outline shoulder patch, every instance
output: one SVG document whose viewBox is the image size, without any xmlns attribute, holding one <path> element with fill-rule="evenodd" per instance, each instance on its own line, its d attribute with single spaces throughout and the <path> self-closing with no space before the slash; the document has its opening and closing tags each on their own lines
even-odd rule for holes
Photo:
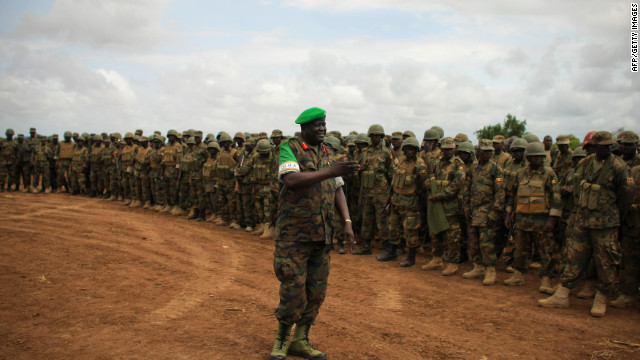
<svg viewBox="0 0 640 360">
<path fill-rule="evenodd" d="M 498 176 L 495 180 L 496 182 L 501 183 L 503 182 L 503 178 L 499 177 Z"/>
</svg>

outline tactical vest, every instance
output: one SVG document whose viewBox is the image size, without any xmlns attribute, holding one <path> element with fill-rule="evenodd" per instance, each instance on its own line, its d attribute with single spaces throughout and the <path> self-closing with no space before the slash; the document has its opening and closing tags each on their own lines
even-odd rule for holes
<svg viewBox="0 0 640 360">
<path fill-rule="evenodd" d="M 66 159 L 68 160 L 72 159 L 73 155 L 73 145 L 75 145 L 71 142 L 67 143 L 68 142 L 62 142 L 60 143 L 59 144 L 59 153 L 58 158 L 62 160 L 62 159 Z"/>
<path fill-rule="evenodd" d="M 416 193 L 416 179 L 417 177 L 415 173 L 416 161 L 409 162 L 409 161 L 404 160 L 399 163 L 397 168 L 394 173 L 391 184 L 395 193 L 402 195 L 408 195 Z"/>
<path fill-rule="evenodd" d="M 135 145 L 131 145 L 133 146 L 125 146 L 123 150 L 122 149 L 121 160 L 123 166 L 132 166 L 134 163 L 135 156 L 135 152 L 137 148 Z"/>
<path fill-rule="evenodd" d="M 332 231 L 331 226 L 334 214 L 336 185 L 334 179 L 327 179 L 305 187 L 301 186 L 293 188 L 282 185 L 278 200 L 278 212 L 276 224 L 276 239 L 282 241 L 298 241 L 302 242 L 319 241 L 330 243 Z M 288 139 L 289 146 L 299 166 L 301 172 L 308 172 L 317 171 L 328 168 L 332 151 L 324 145 L 320 145 L 320 154 L 317 154 L 304 143 L 301 138 Z"/>
<path fill-rule="evenodd" d="M 471 170 L 473 173 L 473 180 L 470 185 L 471 195 L 469 201 L 469 206 L 473 209 L 485 203 L 482 194 L 494 194 L 494 186 L 496 179 L 496 175 L 499 167 L 493 162 L 488 162 L 489 168 L 490 166 L 488 178 L 483 174 L 486 170 L 478 164 Z"/>
<path fill-rule="evenodd" d="M 158 149 L 155 149 L 151 152 L 150 157 L 150 168 L 156 170 L 161 169 L 162 167 L 162 148 Z"/>
<path fill-rule="evenodd" d="M 518 171 L 518 175 L 519 182 L 517 192 L 517 198 L 516 213 L 529 214 L 548 214 L 550 209 L 551 197 L 553 195 L 545 191 L 545 184 L 547 183 L 550 172 L 548 167 L 543 167 L 542 174 L 536 172 L 531 177 L 525 176 L 529 168 L 525 168 Z"/>
<path fill-rule="evenodd" d="M 387 186 L 388 182 L 386 176 L 386 166 L 385 162 L 386 160 L 383 155 L 386 148 L 380 146 L 380 148 L 368 148 L 364 153 L 364 163 L 368 166 L 366 171 L 361 172 L 361 178 L 362 188 L 369 189 L 380 187 Z"/>
<path fill-rule="evenodd" d="M 114 145 L 110 143 L 109 147 L 105 147 L 105 148 L 102 153 L 102 163 L 105 167 L 113 165 L 113 154 L 116 150 Z"/>
<path fill-rule="evenodd" d="M 224 180 L 228 180 L 234 178 L 234 170 L 237 165 L 237 161 L 233 158 L 236 153 L 235 149 L 230 149 L 229 151 L 223 150 L 219 153 L 218 159 L 216 167 L 216 175 L 218 179 Z"/>
<path fill-rule="evenodd" d="M 187 150 L 184 154 L 180 161 L 180 170 L 181 168 L 183 174 L 186 174 L 191 172 L 195 168 L 194 164 L 195 160 L 194 153 L 192 150 Z"/>
<path fill-rule="evenodd" d="M 145 148 L 140 147 L 136 155 L 135 169 L 139 171 L 144 170 L 147 166 L 148 168 L 148 164 L 149 163 L 145 164 L 145 160 L 147 159 L 150 148 L 149 147 Z"/>
<path fill-rule="evenodd" d="M 209 158 L 205 163 L 203 166 L 203 174 L 204 180 L 211 181 L 215 181 L 216 179 L 216 168 L 217 158 L 215 159 Z"/>
<path fill-rule="evenodd" d="M 273 160 L 273 156 L 270 151 L 268 158 L 264 158 L 258 153 L 254 159 L 253 172 L 253 178 L 255 179 L 256 183 L 264 185 L 271 183 L 272 176 L 270 164 L 271 164 Z"/>
<path fill-rule="evenodd" d="M 86 147 L 82 147 L 84 148 L 76 148 L 73 153 L 72 158 L 72 166 L 77 169 L 82 169 L 85 165 L 85 161 L 88 151 Z"/>
<path fill-rule="evenodd" d="M 101 146 L 97 148 L 94 147 L 94 148 L 90 156 L 90 160 L 91 164 L 95 166 L 101 164 L 102 160 L 102 151 L 105 147 Z"/>
<path fill-rule="evenodd" d="M 167 144 L 164 149 L 163 158 L 163 162 L 162 160 L 163 165 L 168 166 L 176 166 L 178 159 L 178 154 L 183 152 L 182 150 L 182 146 L 176 142 L 177 143 L 171 144 Z"/>
</svg>

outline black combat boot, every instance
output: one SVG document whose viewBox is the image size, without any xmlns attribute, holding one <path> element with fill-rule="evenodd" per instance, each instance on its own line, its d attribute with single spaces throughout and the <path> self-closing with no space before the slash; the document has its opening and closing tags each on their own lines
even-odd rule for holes
<svg viewBox="0 0 640 360">
<path fill-rule="evenodd" d="M 201 210 L 198 212 L 198 216 L 197 221 L 202 222 L 206 221 L 205 220 L 206 211 L 205 210 Z"/>
<path fill-rule="evenodd" d="M 371 255 L 372 253 L 370 240 L 362 240 L 362 243 L 360 249 L 357 250 L 352 252 L 353 255 Z"/>
<path fill-rule="evenodd" d="M 197 207 L 196 209 L 195 207 L 193 215 L 189 216 L 188 219 L 189 220 L 191 220 L 199 218 L 200 211 Z"/>
<path fill-rule="evenodd" d="M 414 265 L 415 263 L 416 248 L 409 248 L 409 250 L 407 258 L 403 261 L 401 262 L 400 266 L 403 267 L 410 267 Z"/>
<path fill-rule="evenodd" d="M 393 244 L 392 244 L 387 241 L 383 244 L 383 248 L 384 247 L 382 252 L 376 256 L 376 259 L 383 262 L 395 260 L 397 259 L 397 245 Z"/>
</svg>

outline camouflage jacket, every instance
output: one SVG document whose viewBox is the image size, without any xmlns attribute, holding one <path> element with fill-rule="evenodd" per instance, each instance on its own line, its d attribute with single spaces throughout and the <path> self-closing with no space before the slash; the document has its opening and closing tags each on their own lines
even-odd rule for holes
<svg viewBox="0 0 640 360">
<path fill-rule="evenodd" d="M 182 147 L 177 141 L 172 144 L 170 143 L 165 145 L 164 148 L 162 163 L 165 167 L 165 168 L 170 167 L 175 167 L 179 162 L 184 152 Z"/>
<path fill-rule="evenodd" d="M 5 165 L 9 165 L 16 164 L 18 160 L 18 153 L 17 142 L 13 140 L 10 141 L 6 140 L 0 144 L 0 162 Z"/>
<path fill-rule="evenodd" d="M 106 149 L 104 146 L 103 144 L 96 148 L 95 145 L 90 155 L 90 164 L 92 168 L 99 167 L 101 168 L 103 165 L 103 156 Z"/>
<path fill-rule="evenodd" d="M 135 163 L 134 167 L 136 176 L 145 176 L 149 174 L 150 168 L 150 155 L 152 148 L 148 146 L 144 147 L 140 146 L 138 149 L 136 156 Z"/>
<path fill-rule="evenodd" d="M 238 164 L 239 156 L 236 150 L 230 147 L 228 151 L 222 148 L 218 156 L 218 160 L 216 166 L 216 173 L 218 185 L 228 186 L 235 186 L 235 182 L 234 171 Z"/>
<path fill-rule="evenodd" d="M 136 145 L 125 145 L 125 146 L 122 151 L 121 158 L 121 165 L 124 167 L 130 167 L 134 166 L 136 155 L 138 150 L 138 146 Z M 127 170 L 128 172 L 132 172 L 128 169 Z"/>
<path fill-rule="evenodd" d="M 502 217 L 505 204 L 505 193 L 504 188 L 503 173 L 495 163 L 489 161 L 483 165 L 477 163 L 473 163 L 465 174 L 465 181 L 463 199 L 464 207 L 464 211 L 471 216 L 471 226 L 486 226 L 488 221 L 499 221 Z"/>
<path fill-rule="evenodd" d="M 74 149 L 72 158 L 71 167 L 74 171 L 81 172 L 88 168 L 89 154 L 85 145 L 81 149 L 79 146 Z"/>
<path fill-rule="evenodd" d="M 267 156 L 262 156 L 260 153 L 256 152 L 251 162 L 252 167 L 249 175 L 251 180 L 251 182 L 255 183 L 258 187 L 266 187 L 270 188 L 272 180 L 275 175 L 273 175 L 272 170 L 277 159 L 273 155 L 270 151 Z"/>
<path fill-rule="evenodd" d="M 625 161 L 625 162 L 630 170 L 631 169 L 639 165 L 640 165 L 640 156 L 636 153 L 634 157 L 632 159 L 628 160 Z"/>
<path fill-rule="evenodd" d="M 32 159 L 32 155 L 30 146 L 25 142 L 21 142 L 23 143 L 17 142 L 16 146 L 17 148 L 17 161 L 23 164 L 30 164 Z"/>
<path fill-rule="evenodd" d="M 255 153 L 254 151 L 250 152 L 247 151 L 246 146 L 243 150 L 239 160 L 238 165 L 235 170 L 234 174 L 239 185 L 249 185 L 251 182 L 251 178 L 250 174 L 252 169 L 252 165 L 253 157 Z"/>
<path fill-rule="evenodd" d="M 360 172 L 360 176 L 362 191 L 363 195 L 374 195 L 389 194 L 390 188 L 390 182 L 393 176 L 394 168 L 390 150 L 380 144 L 376 147 L 369 146 L 362 154 L 360 164 L 364 166 L 364 170 Z"/>
<path fill-rule="evenodd" d="M 276 224 L 276 241 L 297 241 L 301 242 L 322 241 L 329 244 L 332 238 L 332 221 L 335 214 L 335 198 L 336 184 L 335 179 L 331 178 L 305 187 L 290 188 L 283 184 L 279 193 L 278 202 L 278 210 Z M 300 138 L 292 138 L 286 141 L 296 159 L 300 172 L 318 171 L 329 167 L 332 150 L 328 147 L 321 145 L 316 148 L 309 146 Z"/>
<path fill-rule="evenodd" d="M 631 206 L 629 212 L 622 223 L 621 230 L 622 234 L 635 234 L 635 238 L 636 237 L 640 236 L 640 164 L 631 169 L 631 176 L 633 180 L 635 187 L 635 198 L 634 202 Z"/>
<path fill-rule="evenodd" d="M 436 164 L 432 177 L 426 181 L 430 182 L 426 184 L 427 188 L 431 188 L 431 182 L 435 182 L 436 186 L 437 192 L 430 195 L 437 195 L 439 200 L 443 202 L 444 211 L 446 215 L 454 215 L 463 213 L 461 193 L 464 185 L 465 176 L 463 162 L 457 156 L 453 156 L 448 160 L 443 155 Z"/>
<path fill-rule="evenodd" d="M 54 154 L 52 150 L 49 146 L 45 145 L 40 145 L 35 149 L 34 159 L 34 163 L 40 168 L 48 167 L 53 160 Z"/>
<path fill-rule="evenodd" d="M 490 161 L 496 164 L 501 169 L 505 169 L 507 165 L 507 162 L 511 159 L 511 155 L 505 152 L 501 152 L 500 154 L 496 154 L 495 151 L 492 157 L 491 157 Z"/>
<path fill-rule="evenodd" d="M 553 162 L 552 167 L 561 182 L 566 176 L 568 171 L 573 167 L 572 158 L 572 151 L 570 150 L 564 154 L 558 151 L 558 153 Z"/>
<path fill-rule="evenodd" d="M 503 169 L 504 181 L 505 187 L 505 191 L 509 191 L 509 190 L 514 188 L 515 177 L 518 170 L 528 167 L 528 164 L 525 157 L 518 164 L 511 158 L 507 165 L 507 167 Z"/>
<path fill-rule="evenodd" d="M 515 213 L 515 220 L 514 224 L 517 229 L 527 231 L 541 231 L 548 219 L 548 216 L 554 216 L 558 217 L 562 216 L 562 204 L 557 176 L 552 168 L 543 166 L 538 170 L 533 170 L 529 167 L 524 168 L 519 170 L 516 174 L 513 187 L 506 191 L 506 206 L 507 214 Z"/>
<path fill-rule="evenodd" d="M 594 228 L 599 229 L 616 227 L 620 226 L 621 219 L 625 217 L 633 201 L 635 179 L 630 177 L 625 163 L 619 158 L 612 154 L 603 162 L 597 159 L 596 155 L 592 154 L 581 161 L 573 181 L 573 191 L 575 195 L 579 190 L 579 207 L 576 222 L 587 228 Z"/>
</svg>

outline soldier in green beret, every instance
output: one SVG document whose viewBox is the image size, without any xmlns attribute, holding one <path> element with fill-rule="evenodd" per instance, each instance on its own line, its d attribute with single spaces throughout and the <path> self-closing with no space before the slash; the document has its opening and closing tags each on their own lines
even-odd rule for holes
<svg viewBox="0 0 640 360">
<path fill-rule="evenodd" d="M 331 149 L 323 144 L 326 134 L 325 111 L 319 108 L 310 108 L 302 113 L 295 122 L 301 125 L 301 136 L 292 138 L 282 144 L 279 159 L 278 177 L 283 184 L 279 199 L 279 210 L 276 222 L 274 262 L 275 273 L 280 283 L 280 302 L 275 314 L 279 324 L 270 359 L 283 360 L 287 354 L 312 359 L 326 359 L 325 354 L 311 346 L 308 337 L 310 327 L 314 322 L 326 294 L 329 271 L 331 231 L 331 216 L 340 216 L 344 222 L 345 235 L 352 245 L 353 233 L 342 185 L 342 176 L 356 172 L 360 165 L 352 161 L 338 161 L 330 163 Z M 295 331 L 290 344 L 291 330 L 295 324 Z"/>
</svg>

